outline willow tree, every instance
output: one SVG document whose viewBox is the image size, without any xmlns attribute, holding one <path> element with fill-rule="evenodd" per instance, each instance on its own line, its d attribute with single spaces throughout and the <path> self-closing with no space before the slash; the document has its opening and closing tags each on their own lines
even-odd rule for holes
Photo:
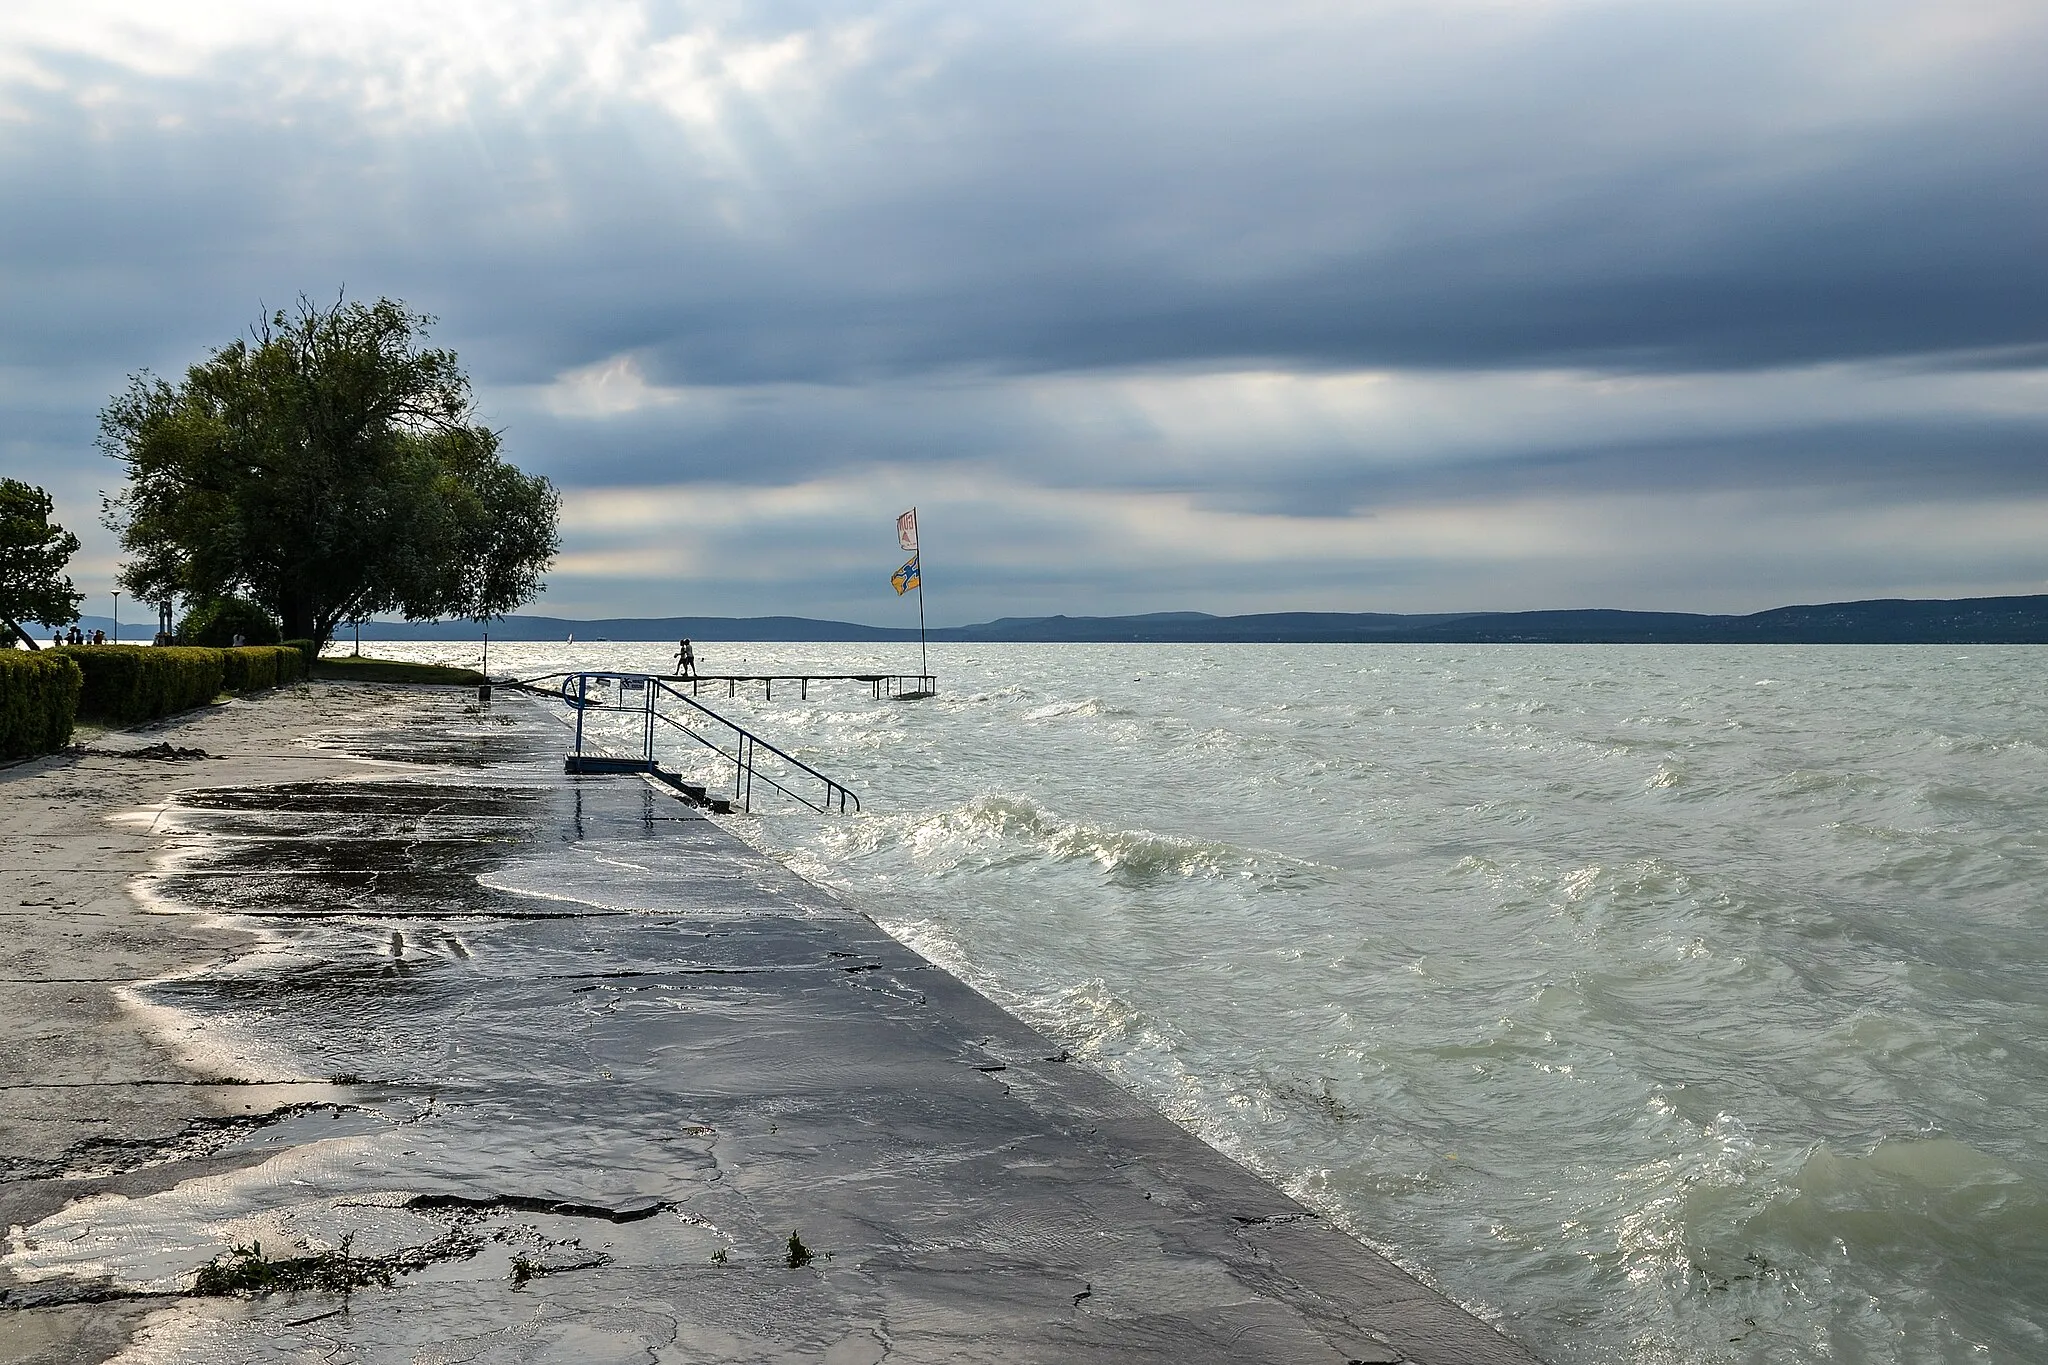
<svg viewBox="0 0 2048 1365">
<path fill-rule="evenodd" d="M 545 478 L 525 474 L 499 458 L 499 434 L 477 421 L 470 384 L 453 352 L 424 345 L 433 320 L 389 299 L 319 306 L 302 299 L 294 312 L 280 311 L 190 369 L 180 385 L 141 372 L 101 413 L 101 448 L 127 466 L 128 486 L 106 503 L 107 522 L 128 554 L 120 582 L 142 601 L 247 595 L 281 619 L 286 636 L 326 643 L 339 623 L 392 612 L 411 620 L 502 615 L 533 597 L 558 546 L 559 494 Z"/>
</svg>

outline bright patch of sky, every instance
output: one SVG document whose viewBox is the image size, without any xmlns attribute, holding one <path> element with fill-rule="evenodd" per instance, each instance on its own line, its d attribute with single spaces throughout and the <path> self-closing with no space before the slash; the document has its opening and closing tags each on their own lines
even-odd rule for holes
<svg viewBox="0 0 2048 1365">
<path fill-rule="evenodd" d="M 97 510 L 120 470 L 92 449 L 96 410 L 135 369 L 173 374 L 295 294 L 401 297 L 441 318 L 437 339 L 462 353 L 509 456 L 566 488 L 565 554 L 536 610 L 565 615 L 784 613 L 895 621 L 893 513 L 921 505 L 934 620 L 1146 610 L 1427 610 L 1575 606 L 1748 610 L 1798 600 L 2048 591 L 2048 175 L 2048 11 L 2037 4 L 1556 0 L 1552 3 L 880 3 L 15 3 L 0 25 L 0 471 L 49 486 L 87 545 L 77 577 L 97 593 L 116 562 Z"/>
</svg>

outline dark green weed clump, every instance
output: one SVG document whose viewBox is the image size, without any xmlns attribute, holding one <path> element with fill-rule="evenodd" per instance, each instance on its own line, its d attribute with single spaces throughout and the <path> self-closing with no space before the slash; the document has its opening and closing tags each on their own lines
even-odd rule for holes
<svg viewBox="0 0 2048 1365">
<path fill-rule="evenodd" d="M 264 1255 L 260 1242 L 233 1245 L 225 1256 L 218 1257 L 197 1272 L 193 1293 L 202 1296 L 308 1291 L 345 1294 L 368 1286 L 391 1287 L 395 1268 L 385 1261 L 353 1256 L 349 1239 L 344 1239 L 342 1246 L 334 1250 L 275 1260 Z"/>
<path fill-rule="evenodd" d="M 787 1242 L 786 1263 L 789 1268 L 800 1268 L 809 1264 L 814 1260 L 814 1254 L 800 1239 L 796 1230 L 792 1230 Z"/>
<path fill-rule="evenodd" d="M 353 1237 L 345 1237 L 337 1249 L 278 1259 L 266 1257 L 259 1242 L 236 1244 L 197 1272 L 193 1293 L 202 1296 L 311 1292 L 346 1295 L 358 1289 L 392 1287 L 397 1276 L 408 1274 L 437 1262 L 474 1257 L 481 1246 L 473 1234 L 459 1228 L 428 1245 L 373 1257 L 356 1256 L 352 1250 Z"/>
</svg>

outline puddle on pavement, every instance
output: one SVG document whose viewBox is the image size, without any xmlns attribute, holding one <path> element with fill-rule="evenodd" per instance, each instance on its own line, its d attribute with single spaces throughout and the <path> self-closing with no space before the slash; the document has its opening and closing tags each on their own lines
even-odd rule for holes
<svg viewBox="0 0 2048 1365">
<path fill-rule="evenodd" d="M 546 763 L 540 756 L 560 743 L 564 728 L 544 712 L 514 697 L 484 705 L 468 702 L 453 707 L 444 699 L 436 706 L 396 696 L 397 713 L 372 726 L 342 728 L 309 737 L 310 745 L 356 757 L 434 768 L 491 768 L 495 770 Z"/>
<path fill-rule="evenodd" d="M 60 1297 L 82 1285 L 172 1296 L 232 1245 L 261 1243 L 270 1256 L 310 1256 L 339 1249 L 401 1268 L 393 1289 L 360 1289 L 341 1318 L 359 1349 L 456 1340 L 550 1342 L 593 1359 L 639 1359 L 678 1330 L 671 1314 L 630 1323 L 598 1302 L 574 1302 L 573 1281 L 591 1271 L 725 1277 L 706 1290 L 727 1320 L 697 1323 L 692 1340 L 752 1322 L 764 1341 L 790 1329 L 769 1301 L 806 1290 L 750 1273 L 776 1260 L 782 1236 L 747 1208 L 720 1149 L 863 1124 L 859 1106 L 816 1100 L 853 1075 L 885 1078 L 908 1063 L 868 1026 L 878 999 L 914 1014 L 920 993 L 845 945 L 852 914 L 797 886 L 667 796 L 636 779 L 540 780 L 532 728 L 506 727 L 510 770 L 482 785 L 471 772 L 179 793 L 154 819 L 166 854 L 136 890 L 155 909 L 261 923 L 262 947 L 227 965 L 134 988 L 183 1038 L 253 1080 L 332 1080 L 348 1104 L 251 1126 L 215 1151 L 250 1153 L 255 1163 L 138 1198 L 91 1196 L 10 1237 L 3 1262 L 27 1294 Z M 158 1322 L 127 1359 L 157 1361 L 264 1359 L 270 1333 L 337 1306 L 317 1294 L 256 1299 L 230 1312 L 184 1310 Z M 789 1055 L 790 1004 L 843 1022 Z M 391 1294 L 409 1305 L 402 1321 L 364 1311 Z M 907 976 L 920 964 L 900 951 L 892 964 Z M 368 736 L 371 754 L 393 734 L 387 725 Z"/>
<path fill-rule="evenodd" d="M 174 1042 L 244 1078 L 316 1087 L 342 1105 L 236 1131 L 229 1146 L 249 1164 L 200 1168 L 153 1194 L 94 1194 L 9 1235 L 1 1256 L 16 1302 L 88 1302 L 107 1294 L 162 1296 L 124 1365 L 233 1365 L 310 1360 L 645 1362 L 655 1359 L 923 1358 L 1396 1359 L 1346 1320 L 1335 1338 L 1255 1286 L 1275 1282 L 1265 1242 L 1247 1248 L 1253 1269 L 1236 1279 L 1217 1248 L 1270 1220 L 1309 1216 L 897 943 L 640 779 L 562 776 L 559 729 L 486 721 L 412 699 L 357 736 L 361 752 L 463 753 L 462 766 L 419 766 L 415 778 L 194 791 L 145 816 L 166 840 L 161 869 L 136 887 L 153 909 L 225 917 L 260 941 L 230 964 L 134 987 Z M 231 1300 L 184 1297 L 201 1269 L 257 1243 L 271 1262 L 340 1270 L 349 1291 L 307 1288 Z M 816 1258 L 793 1266 L 789 1245 L 799 1231 Z M 1316 1244 L 1322 1261 L 1357 1245 Z"/>
</svg>

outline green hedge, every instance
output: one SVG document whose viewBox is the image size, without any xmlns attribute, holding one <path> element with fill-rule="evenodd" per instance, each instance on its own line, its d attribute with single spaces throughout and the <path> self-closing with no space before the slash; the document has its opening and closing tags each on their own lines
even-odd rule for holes
<svg viewBox="0 0 2048 1365">
<path fill-rule="evenodd" d="M 108 645 L 67 647 L 49 652 L 73 659 L 84 673 L 84 684 L 78 714 L 99 722 L 117 725 L 133 724 L 211 702 L 223 690 L 226 651 L 210 648 Z"/>
<path fill-rule="evenodd" d="M 78 665 L 70 660 L 54 656 L 52 651 L 31 652 L 11 650 L 0 651 L 0 756 L 15 758 L 50 752 L 69 744 L 84 682 Z"/>
<path fill-rule="evenodd" d="M 103 724 L 129 725 L 210 703 L 223 691 L 244 692 L 264 689 L 304 678 L 306 671 L 304 654 L 289 646 L 255 646 L 233 649 L 107 645 L 67 647 L 43 651 L 43 655 L 71 658 L 83 673 L 83 687 L 76 713 Z"/>
<path fill-rule="evenodd" d="M 297 649 L 302 655 L 305 669 L 309 669 L 318 656 L 318 648 L 313 640 L 302 638 L 281 641 L 284 647 Z"/>
<path fill-rule="evenodd" d="M 284 646 L 246 646 L 241 648 L 220 650 L 224 660 L 223 685 L 225 690 L 236 692 L 259 690 L 298 680 L 305 675 L 305 657 L 298 649 Z"/>
<path fill-rule="evenodd" d="M 277 685 L 283 685 L 290 682 L 303 681 L 309 676 L 309 662 L 304 651 L 291 644 L 264 647 L 276 655 Z"/>
</svg>

